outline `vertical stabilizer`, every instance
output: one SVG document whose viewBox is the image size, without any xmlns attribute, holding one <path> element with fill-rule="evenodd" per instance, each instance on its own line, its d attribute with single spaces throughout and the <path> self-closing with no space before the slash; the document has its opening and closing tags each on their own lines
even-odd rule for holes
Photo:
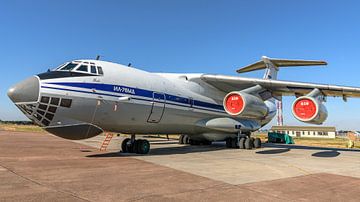
<svg viewBox="0 0 360 202">
<path fill-rule="evenodd" d="M 264 56 L 262 56 L 261 60 L 265 63 L 266 69 L 265 73 L 263 78 L 266 79 L 271 79 L 275 80 L 277 79 L 277 75 L 279 68 L 273 63 L 271 61 L 268 57 Z"/>
</svg>

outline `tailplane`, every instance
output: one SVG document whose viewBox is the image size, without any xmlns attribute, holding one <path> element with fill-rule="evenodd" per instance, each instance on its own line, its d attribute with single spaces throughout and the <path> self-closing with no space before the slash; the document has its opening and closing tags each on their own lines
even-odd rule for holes
<svg viewBox="0 0 360 202">
<path fill-rule="evenodd" d="M 265 56 L 262 56 L 261 60 L 257 62 L 239 69 L 236 72 L 241 73 L 253 71 L 264 69 L 266 69 L 263 79 L 271 79 L 276 80 L 277 78 L 277 72 L 279 71 L 279 67 L 301 66 L 310 66 L 323 65 L 327 65 L 327 62 L 323 61 L 315 60 L 301 60 L 285 59 L 281 59 L 269 58 Z"/>
</svg>

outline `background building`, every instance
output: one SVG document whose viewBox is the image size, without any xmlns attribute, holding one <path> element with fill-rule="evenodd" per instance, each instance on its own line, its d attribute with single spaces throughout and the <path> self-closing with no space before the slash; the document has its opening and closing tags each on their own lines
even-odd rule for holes
<svg viewBox="0 0 360 202">
<path fill-rule="evenodd" d="M 284 133 L 289 135 L 293 137 L 305 137 L 324 138 L 335 138 L 336 132 L 336 128 L 334 127 L 330 127 L 310 126 L 272 126 L 271 131 L 273 132 Z"/>
</svg>

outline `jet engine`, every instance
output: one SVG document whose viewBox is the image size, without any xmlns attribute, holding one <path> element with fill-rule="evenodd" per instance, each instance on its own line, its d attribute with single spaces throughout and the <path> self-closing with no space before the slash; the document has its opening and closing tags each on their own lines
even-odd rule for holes
<svg viewBox="0 0 360 202">
<path fill-rule="evenodd" d="M 322 124 L 326 119 L 328 115 L 326 107 L 324 106 L 319 98 L 308 96 L 303 96 L 298 98 L 294 101 L 294 102 L 292 106 L 292 112 L 295 118 L 302 122 L 316 124 Z"/>
<path fill-rule="evenodd" d="M 231 115 L 243 118 L 247 118 L 260 119 L 264 118 L 267 114 L 268 113 L 268 109 L 266 105 L 262 99 L 254 95 L 243 92 L 235 91 L 231 92 L 226 95 L 223 101 L 223 105 L 226 112 Z"/>
</svg>

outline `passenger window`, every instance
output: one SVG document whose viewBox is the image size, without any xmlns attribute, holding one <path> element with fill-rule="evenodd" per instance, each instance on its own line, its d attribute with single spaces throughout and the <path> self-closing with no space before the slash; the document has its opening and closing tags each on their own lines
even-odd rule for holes
<svg viewBox="0 0 360 202">
<path fill-rule="evenodd" d="M 101 75 L 103 75 L 103 72 L 102 67 L 98 66 L 97 69 L 98 67 L 98 73 Z"/>
<path fill-rule="evenodd" d="M 62 70 L 72 70 L 73 69 L 78 65 L 74 63 L 70 63 L 65 66 L 60 69 Z"/>
<path fill-rule="evenodd" d="M 91 73 L 96 74 L 97 73 L 96 68 L 95 66 L 91 66 Z"/>
<path fill-rule="evenodd" d="M 77 71 L 89 72 L 88 71 L 88 66 L 86 65 L 81 65 L 78 69 L 77 67 Z"/>
</svg>

